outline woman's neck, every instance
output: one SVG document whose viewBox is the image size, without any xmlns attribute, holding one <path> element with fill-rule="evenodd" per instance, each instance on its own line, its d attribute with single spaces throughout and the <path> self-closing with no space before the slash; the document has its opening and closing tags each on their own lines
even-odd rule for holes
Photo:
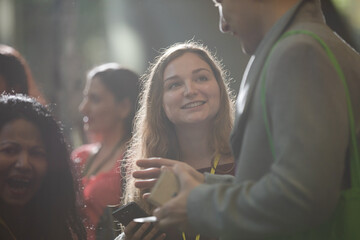
<svg viewBox="0 0 360 240">
<path fill-rule="evenodd" d="M 122 140 L 126 137 L 128 133 L 124 130 L 126 130 L 124 125 L 122 123 L 121 125 L 119 124 L 114 128 L 110 129 L 107 131 L 103 133 L 102 138 L 101 144 L 103 149 L 112 149 L 118 142 Z"/>
<path fill-rule="evenodd" d="M 197 169 L 203 168 L 210 167 L 212 158 L 214 153 L 214 150 L 210 148 L 209 140 L 211 136 L 210 137 L 211 126 L 199 126 L 195 128 L 187 128 L 183 127 L 176 130 L 180 149 L 180 160 L 187 163 L 193 167 Z"/>
<path fill-rule="evenodd" d="M 102 172 L 106 172 L 112 170 L 117 161 L 119 156 L 125 151 L 126 142 L 128 137 L 124 127 L 117 128 L 112 128 L 112 131 L 104 132 L 102 135 L 101 147 L 97 152 L 91 159 L 91 160 L 87 162 L 84 172 L 84 176 L 94 176 Z"/>
<path fill-rule="evenodd" d="M 24 219 L 23 212 L 23 208 L 3 206 L 3 204 L 0 208 L 1 215 L 0 215 L 2 219 L 5 223 L 10 229 L 10 231 L 14 234 L 21 231 L 23 223 L 20 221 Z"/>
</svg>

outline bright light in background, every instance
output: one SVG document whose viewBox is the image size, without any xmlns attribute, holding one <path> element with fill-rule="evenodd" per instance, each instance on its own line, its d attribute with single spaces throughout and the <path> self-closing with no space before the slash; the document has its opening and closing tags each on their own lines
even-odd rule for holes
<svg viewBox="0 0 360 240">
<path fill-rule="evenodd" d="M 347 9 L 345 8 L 349 5 L 351 0 L 333 0 L 334 4 L 340 9 L 342 10 Z"/>
<path fill-rule="evenodd" d="M 333 0 L 333 1 L 336 6 L 343 14 L 347 16 L 349 22 L 355 29 L 359 30 L 360 28 L 360 14 L 357 14 L 360 12 L 358 12 L 360 8 L 360 1 L 358 0 Z"/>
<path fill-rule="evenodd" d="M 145 52 L 143 48 L 143 44 L 138 35 L 132 28 L 125 24 L 114 25 L 108 26 L 108 39 L 110 46 L 110 50 L 113 56 L 117 61 L 117 62 L 126 66 L 130 66 L 137 71 L 141 71 L 144 67 L 144 59 L 146 59 Z"/>
<path fill-rule="evenodd" d="M 10 0 L 0 0 L 0 41 L 3 42 L 13 42 L 14 35 L 15 23 L 14 1 Z"/>
<path fill-rule="evenodd" d="M 130 24 L 134 17 L 130 14 L 133 6 L 131 1 L 123 0 L 114 0 L 110 1 L 105 1 L 105 15 L 107 34 L 107 40 L 109 44 L 109 49 L 112 56 L 118 63 L 133 69 L 138 72 L 142 72 L 146 66 L 144 66 L 144 59 L 146 59 L 145 53 L 144 44 L 140 35 L 132 25 Z"/>
</svg>

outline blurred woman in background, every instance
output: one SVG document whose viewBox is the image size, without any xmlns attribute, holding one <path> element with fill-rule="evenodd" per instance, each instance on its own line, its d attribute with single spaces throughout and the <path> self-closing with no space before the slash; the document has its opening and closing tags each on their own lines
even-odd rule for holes
<svg viewBox="0 0 360 240">
<path fill-rule="evenodd" d="M 88 73 L 86 85 L 84 91 L 84 97 L 79 109 L 83 116 L 84 125 L 85 131 L 92 136 L 96 136 L 96 142 L 81 146 L 73 152 L 72 157 L 79 167 L 82 175 L 83 193 L 85 204 L 84 211 L 87 217 L 87 224 L 88 239 L 113 239 L 114 237 L 111 220 L 108 219 L 107 208 L 108 205 L 115 205 L 119 203 L 122 191 L 121 186 L 122 181 L 120 168 L 122 159 L 128 143 L 132 135 L 132 124 L 136 109 L 139 90 L 139 78 L 136 73 L 115 63 L 108 63 L 96 67 Z"/>
<path fill-rule="evenodd" d="M 0 93 L 4 93 L 14 94 L 19 93 L 31 96 L 35 98 L 40 102 L 44 104 L 45 102 L 38 89 L 33 78 L 29 67 L 23 56 L 15 49 L 7 45 L 0 44 Z"/>
</svg>

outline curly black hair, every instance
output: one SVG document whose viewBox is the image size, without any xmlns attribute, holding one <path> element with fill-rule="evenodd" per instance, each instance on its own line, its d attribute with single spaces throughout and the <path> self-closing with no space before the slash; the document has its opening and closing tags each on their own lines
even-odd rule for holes
<svg viewBox="0 0 360 240">
<path fill-rule="evenodd" d="M 79 213 L 79 205 L 77 200 L 80 195 L 78 179 L 75 174 L 74 168 L 70 159 L 70 152 L 69 145 L 66 143 L 60 123 L 56 121 L 49 109 L 32 98 L 21 94 L 11 95 L 4 94 L 0 96 L 0 130 L 8 123 L 18 119 L 23 119 L 32 123 L 37 127 L 41 134 L 45 147 L 49 167 L 42 186 L 40 190 L 26 206 L 25 209 L 26 219 L 28 219 L 26 231 L 26 239 L 77 239 L 79 240 L 86 239 L 86 232 Z"/>
</svg>

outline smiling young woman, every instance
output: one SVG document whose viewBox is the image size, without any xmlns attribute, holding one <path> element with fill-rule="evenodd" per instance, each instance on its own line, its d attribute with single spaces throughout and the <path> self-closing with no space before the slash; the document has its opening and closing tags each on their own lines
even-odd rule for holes
<svg viewBox="0 0 360 240">
<path fill-rule="evenodd" d="M 140 109 L 137 114 L 134 135 L 128 155 L 129 169 L 136 171 L 135 160 L 152 157 L 160 157 L 173 159 L 187 163 L 201 172 L 224 173 L 233 174 L 233 161 L 228 140 L 233 121 L 233 98 L 229 90 L 225 72 L 220 63 L 205 46 L 196 42 L 191 41 L 172 45 L 162 53 L 150 68 L 148 73 L 143 79 L 144 88 L 140 102 Z M 141 193 L 134 185 L 134 179 L 128 174 L 126 190 L 124 195 L 125 203 L 135 201 L 145 209 L 149 211 L 153 208 L 141 198 Z M 132 222 L 124 229 L 125 233 L 118 238 L 135 239 L 137 235 L 141 235 L 150 225 L 144 224 L 139 229 L 136 223 Z M 193 235 L 175 230 L 166 232 L 155 239 L 183 239 L 185 235 L 191 239 L 196 239 Z M 150 239 L 157 234 L 156 229 L 145 236 Z M 210 239 L 204 237 L 200 239 Z"/>
</svg>

